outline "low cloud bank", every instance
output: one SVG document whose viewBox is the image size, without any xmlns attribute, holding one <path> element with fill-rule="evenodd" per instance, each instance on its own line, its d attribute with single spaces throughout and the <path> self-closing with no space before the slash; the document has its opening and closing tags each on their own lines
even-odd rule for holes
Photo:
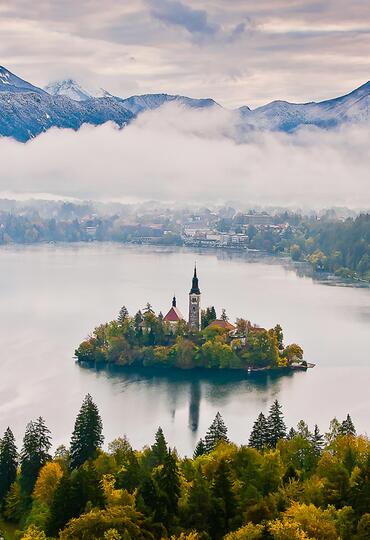
<svg viewBox="0 0 370 540">
<path fill-rule="evenodd" d="M 331 206 L 370 207 L 370 126 L 346 126 L 334 131 L 305 128 L 292 135 L 242 130 L 236 114 L 220 109 L 198 111 L 186 110 L 172 103 L 160 110 L 145 113 L 129 126 L 120 131 L 111 123 L 99 127 L 85 126 L 77 132 L 53 129 L 26 144 L 3 138 L 0 142 L 1 173 L 0 178 L 0 192 L 21 196 L 26 193 L 35 196 L 47 193 L 59 198 L 74 197 L 82 199 L 136 201 L 153 200 L 213 204 L 233 200 L 245 205 L 260 204 L 315 207 Z"/>
</svg>

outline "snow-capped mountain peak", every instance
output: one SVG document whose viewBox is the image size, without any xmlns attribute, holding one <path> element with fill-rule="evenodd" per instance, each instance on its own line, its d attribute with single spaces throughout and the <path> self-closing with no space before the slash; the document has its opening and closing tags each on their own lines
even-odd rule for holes
<svg viewBox="0 0 370 540">
<path fill-rule="evenodd" d="M 76 101 L 84 101 L 91 98 L 95 97 L 94 95 L 81 86 L 78 82 L 71 78 L 53 82 L 49 84 L 45 87 L 45 91 L 54 96 L 65 96 Z"/>
<path fill-rule="evenodd" d="M 15 75 L 4 67 L 0 65 L 0 92 L 21 93 L 32 92 L 40 94 L 44 94 L 43 90 L 20 78 Z"/>
</svg>

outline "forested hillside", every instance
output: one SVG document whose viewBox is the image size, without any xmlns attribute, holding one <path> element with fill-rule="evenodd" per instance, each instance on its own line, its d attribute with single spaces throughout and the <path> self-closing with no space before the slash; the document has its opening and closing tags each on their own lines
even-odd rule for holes
<svg viewBox="0 0 370 540">
<path fill-rule="evenodd" d="M 168 538 L 185 540 L 210 539 L 242 540 L 246 539 L 299 540 L 364 540 L 370 538 L 370 440 L 364 436 L 357 436 L 350 415 L 343 422 L 333 419 L 328 432 L 323 436 L 315 425 L 312 432 L 303 420 L 295 429 L 287 430 L 280 404 L 276 401 L 271 405 L 268 416 L 259 415 L 244 445 L 238 446 L 229 441 L 226 426 L 219 412 L 204 437 L 198 442 L 192 458 L 179 456 L 175 448 L 169 448 L 162 430 L 158 429 L 153 443 L 139 451 L 133 449 L 125 436 L 111 441 L 103 451 L 103 425 L 97 408 L 89 394 L 82 403 L 69 446 L 59 446 L 51 456 L 51 435 L 42 417 L 28 424 L 19 456 L 10 427 L 4 433 L 0 446 L 0 497 L 5 535 L 11 525 L 20 530 L 17 537 L 26 540 L 43 540 L 47 538 L 103 540 Z"/>
</svg>

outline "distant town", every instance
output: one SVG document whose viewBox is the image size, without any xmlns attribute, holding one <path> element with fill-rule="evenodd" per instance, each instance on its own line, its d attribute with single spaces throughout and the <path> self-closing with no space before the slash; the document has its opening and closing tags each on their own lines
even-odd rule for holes
<svg viewBox="0 0 370 540">
<path fill-rule="evenodd" d="M 211 208 L 203 207 L 183 207 L 152 202 L 139 204 L 45 201 L 31 201 L 25 202 L 0 200 L 0 245 L 16 243 L 22 244 L 68 242 L 100 242 L 109 241 L 132 244 L 141 244 L 165 246 L 185 246 L 191 248 L 255 251 L 290 257 L 293 261 L 308 262 L 315 272 L 326 272 L 342 278 L 368 283 L 370 279 L 370 214 L 357 212 L 344 208 L 329 209 L 319 212 L 292 211 L 280 208 L 263 208 L 242 209 L 229 205 Z"/>
</svg>

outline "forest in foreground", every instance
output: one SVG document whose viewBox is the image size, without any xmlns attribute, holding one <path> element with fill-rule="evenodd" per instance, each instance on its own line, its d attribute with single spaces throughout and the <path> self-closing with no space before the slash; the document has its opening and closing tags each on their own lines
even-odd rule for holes
<svg viewBox="0 0 370 540">
<path fill-rule="evenodd" d="M 135 451 L 125 436 L 111 441 L 104 450 L 103 424 L 97 407 L 88 394 L 77 416 L 70 444 L 58 447 L 52 456 L 50 452 L 52 444 L 50 431 L 41 417 L 27 425 L 21 450 L 18 454 L 12 430 L 7 428 L 0 442 L 0 496 L 1 514 L 0 529 L 6 540 L 86 539 L 93 540 L 153 540 L 165 538 L 184 540 L 262 540 L 365 540 L 370 538 L 370 440 L 365 436 L 358 436 L 349 414 L 341 423 L 334 417 L 327 433 L 321 434 L 316 424 L 312 431 L 303 420 L 288 432 L 280 404 L 276 400 L 271 406 L 267 416 L 260 412 L 245 445 L 238 446 L 229 441 L 227 427 L 218 412 L 204 437 L 200 439 L 191 458 L 179 456 L 175 449 L 168 446 L 162 429 L 158 427 L 153 444 Z"/>
</svg>

